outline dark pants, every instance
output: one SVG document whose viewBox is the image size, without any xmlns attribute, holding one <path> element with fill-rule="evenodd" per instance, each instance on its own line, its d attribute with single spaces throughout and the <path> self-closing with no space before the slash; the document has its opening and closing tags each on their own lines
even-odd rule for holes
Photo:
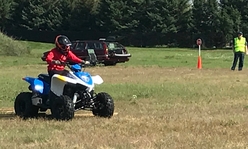
<svg viewBox="0 0 248 149">
<path fill-rule="evenodd" d="M 245 53 L 243 52 L 235 52 L 234 55 L 233 64 L 231 68 L 231 70 L 235 70 L 238 60 L 239 60 L 238 70 L 242 70 L 244 62 Z"/>
<path fill-rule="evenodd" d="M 54 74 L 60 74 L 58 75 L 68 76 L 69 75 L 69 71 L 67 70 L 49 70 L 48 72 L 50 79 L 51 79 Z M 46 102 L 47 105 L 50 105 L 50 101 L 49 98 L 51 97 L 49 97 Z"/>
</svg>

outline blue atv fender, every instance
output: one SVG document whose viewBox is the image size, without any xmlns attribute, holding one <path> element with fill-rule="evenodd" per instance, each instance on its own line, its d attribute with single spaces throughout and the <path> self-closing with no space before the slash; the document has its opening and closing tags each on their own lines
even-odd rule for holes
<svg viewBox="0 0 248 149">
<path fill-rule="evenodd" d="M 44 90 L 44 83 L 40 80 L 38 78 L 26 77 L 24 78 L 23 79 L 23 80 L 29 83 L 32 91 L 36 91 L 41 94 L 43 94 Z"/>
</svg>

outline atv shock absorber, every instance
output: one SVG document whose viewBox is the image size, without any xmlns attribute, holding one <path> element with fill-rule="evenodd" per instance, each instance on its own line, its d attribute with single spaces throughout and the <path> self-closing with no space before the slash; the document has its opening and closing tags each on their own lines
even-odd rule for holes
<svg viewBox="0 0 248 149">
<path fill-rule="evenodd" d="M 74 93 L 73 99 L 74 107 L 75 105 L 75 104 L 79 96 L 79 94 L 78 93 Z"/>
</svg>

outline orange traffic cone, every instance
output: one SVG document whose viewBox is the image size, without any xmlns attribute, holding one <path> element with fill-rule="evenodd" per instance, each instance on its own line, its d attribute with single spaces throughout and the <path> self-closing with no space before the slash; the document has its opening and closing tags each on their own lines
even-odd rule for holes
<svg viewBox="0 0 248 149">
<path fill-rule="evenodd" d="M 202 65 L 201 56 L 198 56 L 198 61 L 197 68 L 200 69 L 202 68 Z"/>
</svg>

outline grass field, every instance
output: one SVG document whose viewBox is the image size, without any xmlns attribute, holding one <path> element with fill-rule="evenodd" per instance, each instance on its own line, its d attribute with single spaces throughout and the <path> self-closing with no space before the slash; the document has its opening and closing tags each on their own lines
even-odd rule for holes
<svg viewBox="0 0 248 149">
<path fill-rule="evenodd" d="M 128 48 L 132 56 L 129 62 L 112 67 L 100 67 L 87 68 L 85 69 L 93 75 L 100 74 L 104 80 L 104 84 L 95 87 L 97 92 L 104 91 L 109 93 L 114 98 L 115 104 L 115 115 L 110 119 L 94 117 L 89 112 L 83 111 L 77 112 L 74 120 L 67 122 L 63 122 L 52 120 L 45 118 L 32 119 L 24 121 L 15 116 L 12 112 L 14 99 L 19 92 L 27 91 L 27 83 L 20 79 L 25 76 L 36 76 L 37 74 L 46 72 L 46 66 L 39 58 L 42 53 L 54 45 L 37 43 L 28 43 L 34 57 L 0 57 L 0 149 L 10 148 L 27 149 L 33 148 L 40 149 L 159 149 L 171 149 L 180 148 L 189 149 L 196 148 L 194 149 L 248 148 L 248 129 L 247 125 L 248 121 L 248 106 L 247 95 L 248 81 L 247 77 L 248 71 L 248 59 L 245 63 L 245 67 L 243 71 L 230 71 L 230 67 L 232 62 L 232 52 L 228 50 L 202 51 L 202 64 L 203 68 L 199 71 L 196 67 L 198 54 L 196 49 L 168 49 L 160 48 L 154 49 Z"/>
</svg>

